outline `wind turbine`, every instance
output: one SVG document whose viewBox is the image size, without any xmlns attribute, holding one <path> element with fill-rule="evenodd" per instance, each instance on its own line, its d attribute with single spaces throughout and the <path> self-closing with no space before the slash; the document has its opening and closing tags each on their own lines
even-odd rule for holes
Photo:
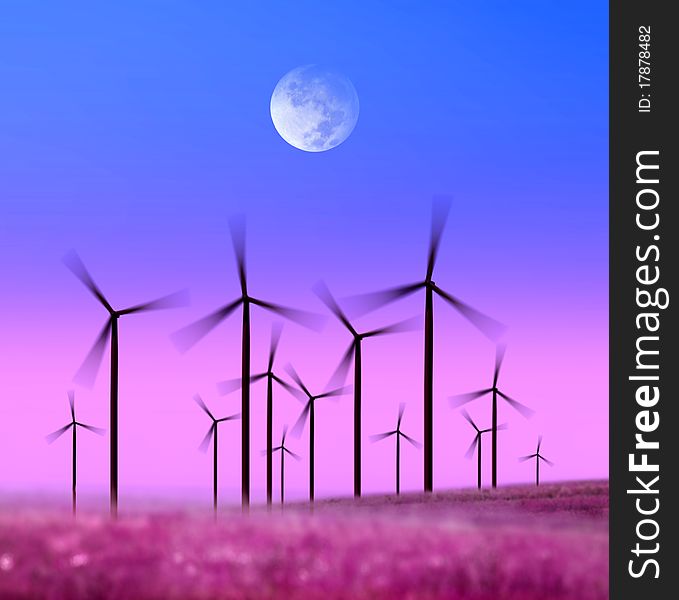
<svg viewBox="0 0 679 600">
<path fill-rule="evenodd" d="M 77 464 L 76 456 L 77 442 L 77 428 L 81 427 L 99 435 L 103 435 L 105 431 L 103 429 L 78 422 L 75 415 L 75 398 L 74 391 L 70 390 L 68 394 L 71 416 L 71 422 L 45 437 L 49 445 L 51 444 L 63 434 L 72 428 L 72 511 L 74 516 L 76 513 L 76 486 Z"/>
<path fill-rule="evenodd" d="M 400 496 L 400 457 L 401 449 L 400 445 L 402 437 L 412 445 L 417 448 L 421 448 L 422 444 L 407 435 L 401 431 L 401 424 L 406 404 L 402 403 L 399 406 L 399 410 L 396 429 L 392 431 L 387 432 L 370 436 L 371 441 L 376 442 L 392 436 L 396 436 L 396 494 Z"/>
<path fill-rule="evenodd" d="M 540 453 L 540 449 L 543 437 L 539 435 L 536 451 L 534 454 L 529 455 L 518 458 L 520 462 L 524 462 L 529 460 L 532 458 L 536 458 L 536 486 L 540 486 L 540 462 L 541 460 L 545 462 L 550 466 L 554 466 L 554 463 L 541 455 Z"/>
<path fill-rule="evenodd" d="M 433 275 L 442 234 L 449 210 L 449 201 L 434 204 L 432 219 L 431 233 L 425 279 L 379 292 L 360 295 L 352 299 L 357 308 L 357 313 L 365 313 L 406 297 L 420 290 L 425 290 L 424 341 L 424 392 L 423 396 L 424 412 L 424 491 L 433 491 L 433 398 L 434 294 L 440 297 L 487 337 L 494 341 L 501 335 L 505 328 L 502 324 L 477 310 L 441 288 L 434 282 Z"/>
<path fill-rule="evenodd" d="M 352 336 L 352 340 L 333 376 L 330 381 L 340 385 L 344 384 L 349 369 L 353 360 L 354 370 L 354 382 L 353 386 L 354 406 L 354 496 L 361 497 L 361 464 L 362 372 L 362 341 L 368 338 L 408 331 L 415 329 L 417 319 L 412 319 L 387 326 L 362 332 L 357 331 L 323 282 L 319 282 L 314 288 L 315 293 Z"/>
<path fill-rule="evenodd" d="M 255 382 L 262 379 L 267 379 L 267 448 L 266 452 L 267 460 L 267 471 L 266 475 L 267 491 L 267 504 L 271 506 L 273 490 L 273 416 L 273 394 L 274 382 L 298 398 L 304 397 L 300 391 L 279 377 L 273 370 L 281 333 L 281 325 L 277 323 L 273 325 L 267 369 L 265 372 L 258 373 L 250 377 L 250 382 Z M 217 384 L 219 391 L 223 396 L 241 387 L 243 381 L 239 378 L 224 381 Z"/>
<path fill-rule="evenodd" d="M 498 396 L 501 398 L 526 418 L 530 418 L 534 413 L 534 411 L 507 395 L 498 388 L 498 380 L 505 354 L 506 346 L 500 343 L 496 348 L 496 353 L 495 364 L 492 387 L 472 392 L 451 397 L 450 400 L 453 407 L 458 407 L 488 394 L 492 394 L 492 425 L 491 429 L 492 439 L 492 488 L 497 487 L 497 412 Z"/>
<path fill-rule="evenodd" d="M 110 340 L 110 499 L 111 514 L 114 518 L 117 514 L 118 496 L 118 453 L 119 345 L 118 321 L 121 316 L 188 305 L 188 295 L 185 290 L 145 303 L 139 304 L 120 310 L 115 310 L 97 286 L 78 255 L 72 251 L 63 258 L 65 264 L 107 311 L 109 317 L 76 375 L 75 379 L 87 386 L 92 386 L 100 366 L 108 341 Z"/>
<path fill-rule="evenodd" d="M 465 458 L 471 458 L 475 450 L 477 451 L 478 468 L 477 483 L 478 490 L 482 488 L 482 435 L 492 431 L 492 428 L 480 430 L 464 408 L 462 413 L 463 416 L 475 430 L 476 434 L 471 444 L 465 454 Z M 498 425 L 498 430 L 507 430 L 507 424 Z"/>
<path fill-rule="evenodd" d="M 174 333 L 172 337 L 180 350 L 186 351 L 198 342 L 236 310 L 240 305 L 242 307 L 241 370 L 241 381 L 248 383 L 241 386 L 242 444 L 242 503 L 244 507 L 249 506 L 250 488 L 250 393 L 251 361 L 251 340 L 250 309 L 252 304 L 303 325 L 312 327 L 318 324 L 318 315 L 282 306 L 259 299 L 249 294 L 246 267 L 245 236 L 245 225 L 242 219 L 231 219 L 230 224 L 231 235 L 236 259 L 241 291 L 240 296 L 199 320 Z"/>
<path fill-rule="evenodd" d="M 309 421 L 309 498 L 312 503 L 314 501 L 315 455 L 314 449 L 315 445 L 315 402 L 320 399 L 329 397 L 333 397 L 345 394 L 350 389 L 348 386 L 338 388 L 315 395 L 313 395 L 302 381 L 292 365 L 288 364 L 286 369 L 299 388 L 305 395 L 307 399 L 303 410 L 293 428 L 292 432 L 295 437 L 300 437 L 308 418 Z"/>
<path fill-rule="evenodd" d="M 240 414 L 231 415 L 223 418 L 217 419 L 205 404 L 200 396 L 196 393 L 194 400 L 208 416 L 212 422 L 208 430 L 199 447 L 202 452 L 206 452 L 211 440 L 213 443 L 213 508 L 215 517 L 217 513 L 218 491 L 218 427 L 219 423 L 237 419 L 240 418 Z"/>
<path fill-rule="evenodd" d="M 300 457 L 285 446 L 285 442 L 287 433 L 287 426 L 285 426 L 282 435 L 281 444 L 273 449 L 269 454 L 280 451 L 280 502 L 282 506 L 284 503 L 284 484 L 285 462 L 285 455 L 288 454 L 294 459 L 299 461 Z"/>
</svg>

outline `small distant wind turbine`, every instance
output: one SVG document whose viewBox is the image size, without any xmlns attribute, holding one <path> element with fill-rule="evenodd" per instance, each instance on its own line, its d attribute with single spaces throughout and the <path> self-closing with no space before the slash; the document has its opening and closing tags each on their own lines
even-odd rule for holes
<svg viewBox="0 0 679 600">
<path fill-rule="evenodd" d="M 426 269 L 425 279 L 374 293 L 362 294 L 351 299 L 357 314 L 363 314 L 413 294 L 421 290 L 425 291 L 424 334 L 424 392 L 423 403 L 424 425 L 424 491 L 433 491 L 433 379 L 434 357 L 434 296 L 438 296 L 454 309 L 484 335 L 492 340 L 498 339 L 505 329 L 504 325 L 482 313 L 441 288 L 433 280 L 434 269 L 438 254 L 441 238 L 449 210 L 449 202 L 444 201 L 433 205 L 431 232 Z"/>
<path fill-rule="evenodd" d="M 77 463 L 76 457 L 77 441 L 77 428 L 80 427 L 102 436 L 106 432 L 103 429 L 82 423 L 78 422 L 75 415 L 75 398 L 74 391 L 70 390 L 68 394 L 71 416 L 71 422 L 47 436 L 46 439 L 49 444 L 53 443 L 57 439 L 67 431 L 72 428 L 72 511 L 75 516 L 76 512 L 76 485 Z"/>
<path fill-rule="evenodd" d="M 287 433 L 287 426 L 285 426 L 283 430 L 282 437 L 280 445 L 272 449 L 272 453 L 280 451 L 281 454 L 280 459 L 280 502 L 282 506 L 284 503 L 284 490 L 285 456 L 287 453 L 294 459 L 299 461 L 300 457 L 285 446 L 285 442 Z"/>
<path fill-rule="evenodd" d="M 242 443 L 242 463 L 241 476 L 242 504 L 245 509 L 249 505 L 250 497 L 250 390 L 251 368 L 251 305 L 257 306 L 297 323 L 312 328 L 318 328 L 320 324 L 318 315 L 268 302 L 252 296 L 249 292 L 246 266 L 245 223 L 243 219 L 231 219 L 230 225 L 231 234 L 237 266 L 241 295 L 204 317 L 174 333 L 172 337 L 180 351 L 187 351 L 234 312 L 238 307 L 242 305 L 241 366 L 241 381 L 247 384 L 241 386 Z"/>
<path fill-rule="evenodd" d="M 529 455 L 518 458 L 520 462 L 524 462 L 534 458 L 536 459 L 536 486 L 540 486 L 540 462 L 541 460 L 545 462 L 550 466 L 554 466 L 554 463 L 546 458 L 540 454 L 540 449 L 543 437 L 539 435 L 536 451 L 534 454 Z"/>
<path fill-rule="evenodd" d="M 417 448 L 421 448 L 422 444 L 401 431 L 401 424 L 405 408 L 405 403 L 400 403 L 397 423 L 397 427 L 395 430 L 370 436 L 371 441 L 376 442 L 392 436 L 396 436 L 396 494 L 400 496 L 400 456 L 401 450 L 400 446 L 401 438 L 403 438 L 415 447 Z"/>
<path fill-rule="evenodd" d="M 463 416 L 475 430 L 476 434 L 470 446 L 465 454 L 465 458 L 469 459 L 473 456 L 475 449 L 477 452 L 478 465 L 477 472 L 477 486 L 480 490 L 482 486 L 482 435 L 492 431 L 492 428 L 482 429 L 484 430 L 480 430 L 464 408 L 461 412 Z M 507 430 L 507 424 L 498 425 L 498 430 Z"/>
<path fill-rule="evenodd" d="M 216 517 L 218 498 L 218 427 L 219 423 L 240 418 L 240 414 L 234 414 L 223 418 L 217 419 L 205 404 L 200 396 L 196 394 L 194 400 L 208 416 L 212 422 L 208 430 L 199 447 L 202 452 L 206 452 L 211 440 L 213 443 L 213 509 Z"/>
<path fill-rule="evenodd" d="M 498 388 L 498 381 L 499 375 L 504 358 L 506 347 L 504 344 L 499 344 L 496 348 L 496 353 L 495 364 L 492 387 L 460 395 L 452 396 L 450 400 L 453 407 L 459 407 L 465 404 L 488 394 L 492 394 L 492 424 L 491 428 L 492 440 L 492 488 L 497 487 L 497 433 L 498 429 L 497 422 L 497 398 L 499 396 L 524 417 L 529 419 L 534 413 L 534 411 L 507 395 Z"/>
<path fill-rule="evenodd" d="M 119 356 L 118 321 L 121 316 L 188 305 L 188 295 L 185 290 L 145 303 L 139 304 L 120 310 L 115 310 L 97 286 L 78 255 L 72 251 L 64 257 L 64 263 L 108 312 L 109 317 L 90 351 L 86 357 L 75 377 L 77 381 L 92 387 L 103 358 L 107 343 L 110 339 L 110 499 L 111 514 L 114 518 L 117 514 L 118 496 L 118 404 Z"/>
<path fill-rule="evenodd" d="M 338 388 L 315 395 L 312 394 L 303 382 L 291 364 L 287 364 L 286 370 L 299 388 L 305 395 L 307 399 L 304 408 L 292 430 L 293 436 L 300 437 L 308 418 L 309 424 L 309 501 L 314 502 L 315 486 L 314 488 L 315 475 L 315 402 L 320 399 L 329 397 L 333 397 L 345 394 L 350 390 L 349 386 Z"/>
<path fill-rule="evenodd" d="M 273 394 L 274 382 L 298 398 L 304 394 L 279 377 L 274 371 L 274 363 L 281 335 L 281 327 L 280 323 L 275 323 L 272 329 L 267 371 L 250 376 L 250 383 L 266 378 L 267 384 L 267 449 L 266 453 L 267 461 L 267 504 L 271 506 L 273 490 L 273 457 L 272 453 L 273 445 Z M 223 395 L 229 394 L 242 386 L 242 378 L 231 379 L 217 384 L 219 392 Z"/>
<path fill-rule="evenodd" d="M 331 380 L 331 384 L 343 385 L 352 361 L 354 366 L 354 382 L 353 386 L 354 402 L 354 496 L 360 497 L 361 493 L 361 422 L 362 412 L 361 408 L 362 400 L 362 343 L 364 339 L 385 335 L 415 330 L 419 324 L 419 319 L 411 319 L 383 327 L 362 332 L 356 330 L 327 287 L 324 282 L 318 282 L 314 288 L 315 292 L 321 300 L 348 331 L 353 339 L 344 355 Z"/>
</svg>

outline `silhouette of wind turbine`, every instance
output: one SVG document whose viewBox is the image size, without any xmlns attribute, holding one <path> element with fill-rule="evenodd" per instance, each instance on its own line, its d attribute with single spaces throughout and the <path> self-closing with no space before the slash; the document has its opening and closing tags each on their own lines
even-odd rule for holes
<svg viewBox="0 0 679 600">
<path fill-rule="evenodd" d="M 231 219 L 230 224 L 231 235 L 236 259 L 241 291 L 240 296 L 197 321 L 174 333 L 172 337 L 179 349 L 184 352 L 193 346 L 236 310 L 240 305 L 242 307 L 241 370 L 241 381 L 248 383 L 241 386 L 242 444 L 242 501 L 243 507 L 249 506 L 250 490 L 250 393 L 251 361 L 251 340 L 250 309 L 253 304 L 305 326 L 313 328 L 319 325 L 319 316 L 303 311 L 286 307 L 256 298 L 249 294 L 246 267 L 245 236 L 245 225 L 243 219 Z"/>
<path fill-rule="evenodd" d="M 109 317 L 77 373 L 74 380 L 90 387 L 94 384 L 107 344 L 110 338 L 110 497 L 110 507 L 113 518 L 117 515 L 118 495 L 118 437 L 119 367 L 119 346 L 118 323 L 120 317 L 127 315 L 188 305 L 188 294 L 185 290 L 144 303 L 135 305 L 121 310 L 115 310 L 97 286 L 78 255 L 72 251 L 63 258 L 65 264 L 107 311 Z"/>
<path fill-rule="evenodd" d="M 541 460 L 545 462 L 550 466 L 554 466 L 554 463 L 546 458 L 540 454 L 540 449 L 543 437 L 539 435 L 536 451 L 534 454 L 529 455 L 518 458 L 520 462 L 524 462 L 529 460 L 532 458 L 536 458 L 536 486 L 540 486 L 540 462 Z"/>
<path fill-rule="evenodd" d="M 258 373 L 250 377 L 250 383 L 267 378 L 267 448 L 266 452 L 267 464 L 266 482 L 267 486 L 267 504 L 271 506 L 273 490 L 273 406 L 273 394 L 274 382 L 298 398 L 305 398 L 302 392 L 279 377 L 273 370 L 281 333 L 281 326 L 278 322 L 272 326 L 272 332 L 267 369 L 265 372 Z M 218 389 L 223 396 L 240 388 L 242 384 L 241 377 L 217 383 Z"/>
<path fill-rule="evenodd" d="M 77 462 L 76 458 L 77 442 L 77 428 L 80 427 L 102 436 L 106 432 L 103 429 L 82 423 L 78 422 L 75 415 L 75 394 L 71 389 L 68 393 L 68 397 L 70 408 L 71 418 L 71 422 L 61 428 L 46 436 L 47 444 L 51 444 L 70 429 L 72 429 L 72 511 L 74 516 L 76 513 L 76 496 Z"/>
<path fill-rule="evenodd" d="M 498 428 L 497 423 L 497 398 L 500 397 L 519 413 L 526 418 L 530 418 L 534 413 L 534 411 L 507 395 L 498 388 L 498 380 L 505 354 L 506 346 L 500 343 L 496 348 L 496 353 L 495 364 L 492 387 L 487 388 L 464 394 L 453 396 L 449 399 L 453 407 L 459 407 L 465 404 L 488 394 L 492 394 L 492 425 L 491 429 L 492 439 L 492 487 L 497 488 L 497 432 Z"/>
<path fill-rule="evenodd" d="M 361 465 L 362 373 L 362 341 L 368 338 L 414 330 L 418 323 L 419 319 L 411 319 L 383 327 L 362 332 L 356 330 L 327 287 L 324 282 L 318 282 L 314 288 L 315 292 L 325 305 L 350 333 L 352 340 L 340 363 L 331 379 L 331 384 L 343 385 L 352 362 L 354 366 L 354 382 L 353 386 L 354 402 L 354 496 L 361 497 Z"/>
<path fill-rule="evenodd" d="M 473 455 L 474 451 L 477 450 L 478 467 L 477 472 L 477 486 L 480 490 L 482 486 L 482 435 L 492 431 L 492 428 L 480 430 L 465 409 L 462 410 L 462 415 L 475 430 L 476 434 L 471 444 L 465 454 L 465 458 L 470 459 Z M 507 430 L 507 424 L 498 425 L 498 430 Z"/>
<path fill-rule="evenodd" d="M 277 452 L 281 452 L 280 461 L 280 502 L 282 506 L 284 503 L 284 491 L 285 455 L 288 454 L 294 459 L 299 461 L 300 457 L 285 446 L 285 442 L 287 433 L 287 425 L 283 429 L 281 444 L 271 450 L 270 454 Z"/>
<path fill-rule="evenodd" d="M 307 420 L 309 421 L 309 499 L 313 503 L 315 490 L 314 486 L 315 472 L 315 402 L 319 399 L 338 396 L 345 394 L 350 390 L 350 386 L 342 387 L 321 393 L 322 394 L 313 395 L 302 381 L 292 365 L 289 364 L 285 367 L 288 373 L 299 388 L 306 396 L 307 400 L 301 413 L 292 430 L 292 434 L 296 437 L 300 437 Z"/>
<path fill-rule="evenodd" d="M 477 310 L 439 287 L 433 280 L 433 275 L 441 238 L 449 210 L 449 202 L 434 203 L 426 273 L 424 280 L 388 289 L 383 291 L 356 296 L 350 300 L 356 308 L 355 314 L 363 314 L 408 296 L 423 289 L 425 292 L 424 339 L 424 392 L 423 397 L 424 413 L 424 491 L 433 491 L 433 387 L 434 295 L 439 296 L 487 337 L 492 340 L 498 339 L 505 328 L 502 324 Z"/>
<path fill-rule="evenodd" d="M 397 427 L 395 430 L 370 436 L 371 441 L 376 442 L 395 435 L 396 437 L 396 494 L 400 496 L 400 454 L 401 453 L 400 442 L 402 437 L 416 448 L 421 448 L 422 444 L 402 432 L 400 428 L 405 408 L 405 403 L 400 403 L 397 423 Z"/>
<path fill-rule="evenodd" d="M 206 452 L 211 441 L 213 442 L 213 510 L 216 517 L 217 513 L 218 495 L 218 427 L 219 423 L 237 419 L 240 418 L 240 414 L 234 414 L 223 418 L 217 419 L 209 409 L 197 393 L 194 397 L 195 401 L 211 420 L 212 422 L 208 430 L 199 447 L 202 452 Z"/>
</svg>

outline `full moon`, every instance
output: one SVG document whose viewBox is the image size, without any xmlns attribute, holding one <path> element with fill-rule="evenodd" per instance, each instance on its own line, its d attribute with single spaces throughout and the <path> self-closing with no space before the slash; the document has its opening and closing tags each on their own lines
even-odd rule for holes
<svg viewBox="0 0 679 600">
<path fill-rule="evenodd" d="M 330 150 L 345 141 L 352 132 L 358 120 L 359 108 L 358 96 L 352 83 L 347 77 L 330 69 L 316 65 L 299 66 L 290 71 L 280 79 L 273 92 L 270 105 L 271 118 L 277 131 L 284 140 L 294 147 L 309 152 L 320 152 Z"/>
</svg>

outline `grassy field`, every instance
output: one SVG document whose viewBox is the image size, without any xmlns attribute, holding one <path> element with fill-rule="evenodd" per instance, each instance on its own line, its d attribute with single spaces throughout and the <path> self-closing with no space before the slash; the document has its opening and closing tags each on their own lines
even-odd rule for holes
<svg viewBox="0 0 679 600">
<path fill-rule="evenodd" d="M 51 600 L 144 599 L 337 599 L 566 600 L 603 600 L 608 598 L 608 482 L 575 482 L 534 487 L 522 486 L 502 488 L 493 492 L 472 490 L 370 497 L 317 502 L 312 511 L 308 504 L 289 504 L 284 511 L 253 508 L 247 517 L 237 509 L 223 511 L 216 523 L 208 513 L 158 511 L 130 513 L 112 524 L 105 515 L 83 512 L 75 522 L 65 511 L 43 507 L 3 507 L 0 516 L 0 599 L 47 598 Z"/>
</svg>

